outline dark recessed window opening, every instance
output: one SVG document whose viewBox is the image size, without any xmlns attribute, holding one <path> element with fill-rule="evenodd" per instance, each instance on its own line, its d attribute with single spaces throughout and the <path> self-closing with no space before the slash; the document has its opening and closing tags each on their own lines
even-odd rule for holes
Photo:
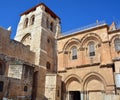
<svg viewBox="0 0 120 100">
<path fill-rule="evenodd" d="M 0 92 L 4 92 L 3 91 L 4 82 L 2 81 L 0 81 Z"/>
<path fill-rule="evenodd" d="M 47 42 L 50 43 L 50 39 L 47 39 Z"/>
<path fill-rule="evenodd" d="M 28 25 L 28 18 L 26 18 L 24 22 L 24 27 L 25 29 Z"/>
<path fill-rule="evenodd" d="M 3 75 L 3 67 L 1 62 L 0 65 L 0 75 Z"/>
<path fill-rule="evenodd" d="M 24 86 L 24 91 L 27 92 L 28 91 L 28 87 L 26 86 Z"/>
<path fill-rule="evenodd" d="M 51 21 L 50 26 L 50 30 L 53 31 L 53 23 Z"/>
<path fill-rule="evenodd" d="M 35 20 L 35 16 L 33 15 L 31 18 L 31 25 L 33 25 Z"/>
<path fill-rule="evenodd" d="M 48 61 L 46 64 L 46 68 L 49 70 L 51 66 L 51 65 Z"/>
<path fill-rule="evenodd" d="M 60 93 L 58 89 L 57 94 L 58 98 Z"/>
</svg>

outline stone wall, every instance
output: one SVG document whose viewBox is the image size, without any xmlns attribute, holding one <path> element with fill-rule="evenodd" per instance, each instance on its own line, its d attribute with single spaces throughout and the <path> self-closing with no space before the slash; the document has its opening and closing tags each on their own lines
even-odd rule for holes
<svg viewBox="0 0 120 100">
<path fill-rule="evenodd" d="M 47 100 L 61 100 L 61 77 L 59 75 L 55 74 L 46 74 L 45 88 L 45 96 Z"/>
<path fill-rule="evenodd" d="M 21 43 L 17 42 L 18 41 L 12 40 L 10 38 L 10 34 L 11 32 L 2 28 L 0 28 L 0 53 L 3 54 L 8 55 L 8 56 L 23 60 L 27 62 L 35 64 L 34 63 L 35 55 L 31 50 L 30 52 L 30 48 L 26 46 Z"/>
</svg>

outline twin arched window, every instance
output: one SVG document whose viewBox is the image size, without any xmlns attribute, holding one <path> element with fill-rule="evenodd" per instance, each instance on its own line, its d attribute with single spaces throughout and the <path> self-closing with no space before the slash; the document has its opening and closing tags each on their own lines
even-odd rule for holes
<svg viewBox="0 0 120 100">
<path fill-rule="evenodd" d="M 120 51 L 120 39 L 118 38 L 117 37 L 114 41 L 115 49 L 116 51 Z"/>
<path fill-rule="evenodd" d="M 72 47 L 71 52 L 72 56 L 72 60 L 78 59 L 77 58 L 77 47 L 73 46 L 75 47 Z"/>
<path fill-rule="evenodd" d="M 89 44 L 88 42 L 88 50 L 89 56 L 95 56 L 95 43 L 94 42 L 90 42 Z M 71 51 L 72 59 L 73 60 L 77 59 L 77 47 L 73 46 L 75 47 L 72 47 Z"/>
<path fill-rule="evenodd" d="M 30 19 L 30 24 L 29 25 L 33 25 L 35 20 L 35 15 L 32 15 Z M 27 17 L 24 22 L 24 27 L 25 29 L 28 25 L 29 20 Z"/>
<path fill-rule="evenodd" d="M 88 45 L 89 52 L 89 56 L 95 56 L 95 43 L 94 42 L 90 42 Z"/>
</svg>

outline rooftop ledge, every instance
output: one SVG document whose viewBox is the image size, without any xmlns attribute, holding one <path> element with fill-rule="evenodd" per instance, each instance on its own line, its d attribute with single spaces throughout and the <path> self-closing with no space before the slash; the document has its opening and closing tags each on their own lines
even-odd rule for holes
<svg viewBox="0 0 120 100">
<path fill-rule="evenodd" d="M 94 23 L 80 28 L 74 29 L 70 31 L 62 33 L 63 35 L 58 38 L 59 39 L 63 38 L 67 36 L 70 36 L 76 34 L 80 32 L 88 31 L 89 30 L 103 26 L 107 26 L 106 22 L 104 21 L 101 21 Z"/>
</svg>

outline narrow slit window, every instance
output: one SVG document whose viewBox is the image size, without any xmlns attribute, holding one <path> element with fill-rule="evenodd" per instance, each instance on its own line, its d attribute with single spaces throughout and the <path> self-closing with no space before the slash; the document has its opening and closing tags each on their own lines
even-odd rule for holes
<svg viewBox="0 0 120 100">
<path fill-rule="evenodd" d="M 24 23 L 24 27 L 25 29 L 28 25 L 28 18 L 26 18 Z"/>
<path fill-rule="evenodd" d="M 4 92 L 3 91 L 4 82 L 2 81 L 0 81 L 0 92 Z"/>
<path fill-rule="evenodd" d="M 32 18 L 31 16 L 30 25 L 33 25 L 35 20 L 35 16 L 33 14 Z"/>
<path fill-rule="evenodd" d="M 51 64 L 48 62 L 46 63 L 46 67 L 49 71 L 51 67 Z"/>
</svg>

